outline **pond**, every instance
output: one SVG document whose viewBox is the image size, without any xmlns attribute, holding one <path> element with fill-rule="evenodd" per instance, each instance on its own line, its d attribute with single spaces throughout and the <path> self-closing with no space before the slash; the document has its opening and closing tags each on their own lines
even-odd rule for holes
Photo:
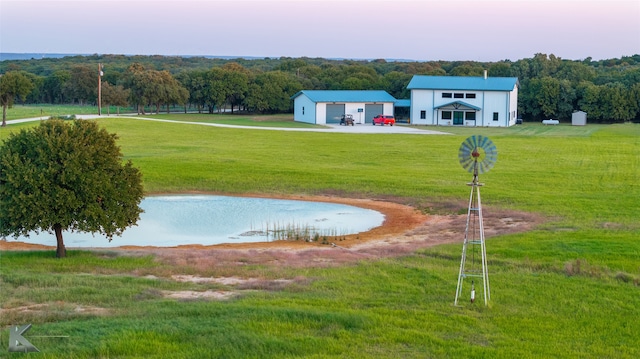
<svg viewBox="0 0 640 359">
<path fill-rule="evenodd" d="M 99 234 L 63 232 L 65 246 L 69 248 L 82 247 L 152 246 L 165 247 L 194 244 L 207 245 L 230 243 L 264 242 L 282 239 L 296 240 L 317 239 L 326 236 L 339 236 L 365 232 L 381 225 L 384 220 L 384 215 L 377 211 L 347 205 L 331 203 L 260 198 L 202 195 L 181 196 L 156 196 L 144 198 L 140 206 L 144 210 L 137 225 L 126 229 L 121 237 L 114 236 L 111 242 L 104 236 Z M 44 232 L 38 235 L 32 234 L 29 238 L 21 237 L 17 240 L 29 243 L 55 246 L 55 235 Z"/>
</svg>

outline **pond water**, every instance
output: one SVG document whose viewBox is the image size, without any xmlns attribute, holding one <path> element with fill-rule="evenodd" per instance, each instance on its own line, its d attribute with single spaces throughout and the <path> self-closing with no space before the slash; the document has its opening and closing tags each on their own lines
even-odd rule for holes
<svg viewBox="0 0 640 359">
<path fill-rule="evenodd" d="M 144 210 L 137 225 L 126 229 L 121 237 L 114 236 L 111 242 L 104 236 L 99 234 L 63 232 L 65 246 L 69 248 L 78 247 L 115 247 L 128 245 L 165 247 L 192 244 L 210 245 L 225 243 L 265 242 L 281 239 L 295 239 L 316 238 L 326 236 L 339 236 L 364 232 L 381 225 L 384 220 L 384 215 L 377 211 L 341 204 L 292 200 L 202 195 L 195 196 L 156 196 L 144 198 L 140 206 Z M 38 235 L 32 234 L 29 238 L 21 237 L 17 239 L 23 242 L 55 246 L 55 235 L 44 232 Z"/>
</svg>

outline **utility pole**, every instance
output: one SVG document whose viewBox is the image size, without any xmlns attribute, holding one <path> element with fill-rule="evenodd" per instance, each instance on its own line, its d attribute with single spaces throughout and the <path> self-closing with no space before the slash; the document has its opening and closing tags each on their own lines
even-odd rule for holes
<svg viewBox="0 0 640 359">
<path fill-rule="evenodd" d="M 100 62 L 98 65 L 98 114 L 100 117 L 101 113 L 101 78 L 103 75 L 103 66 Z"/>
</svg>

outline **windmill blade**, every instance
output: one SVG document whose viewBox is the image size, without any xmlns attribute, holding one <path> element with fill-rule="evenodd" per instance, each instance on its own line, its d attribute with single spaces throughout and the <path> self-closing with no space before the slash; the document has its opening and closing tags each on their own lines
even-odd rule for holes
<svg viewBox="0 0 640 359">
<path fill-rule="evenodd" d="M 459 149 L 458 156 L 461 166 L 470 173 L 474 173 L 474 168 L 477 168 L 478 173 L 486 173 L 494 166 L 497 159 L 497 148 L 493 142 L 487 137 L 480 135 L 469 136 L 465 141 L 463 141 Z"/>
</svg>

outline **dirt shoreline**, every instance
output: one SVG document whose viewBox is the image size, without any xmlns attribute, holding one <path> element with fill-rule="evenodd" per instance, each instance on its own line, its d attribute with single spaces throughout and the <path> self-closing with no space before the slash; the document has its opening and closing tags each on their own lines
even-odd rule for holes
<svg viewBox="0 0 640 359">
<path fill-rule="evenodd" d="M 322 262 L 335 263 L 364 258 L 402 255 L 418 249 L 436 245 L 463 241 L 466 221 L 466 215 L 427 215 L 410 206 L 384 200 L 351 198 L 323 195 L 289 195 L 273 196 L 247 193 L 246 197 L 271 198 L 338 203 L 375 210 L 384 214 L 385 219 L 382 225 L 366 232 L 329 239 L 329 245 L 315 242 L 311 243 L 300 241 L 282 241 L 232 244 L 202 245 L 185 245 L 173 247 L 127 246 L 111 248 L 82 248 L 89 250 L 129 251 L 155 254 L 161 257 L 172 258 L 174 262 L 185 263 L 188 257 L 197 265 L 198 258 L 209 258 L 208 262 L 215 260 L 220 264 L 249 260 L 253 263 L 276 262 L 283 265 L 288 262 L 300 264 L 301 257 L 313 257 L 312 263 Z M 540 217 L 530 213 L 489 209 L 484 210 L 485 237 L 489 238 L 496 235 L 528 231 L 543 220 Z M 17 250 L 55 250 L 55 246 L 46 246 L 19 242 L 9 238 L 5 241 L 0 241 L 0 251 Z"/>
</svg>

